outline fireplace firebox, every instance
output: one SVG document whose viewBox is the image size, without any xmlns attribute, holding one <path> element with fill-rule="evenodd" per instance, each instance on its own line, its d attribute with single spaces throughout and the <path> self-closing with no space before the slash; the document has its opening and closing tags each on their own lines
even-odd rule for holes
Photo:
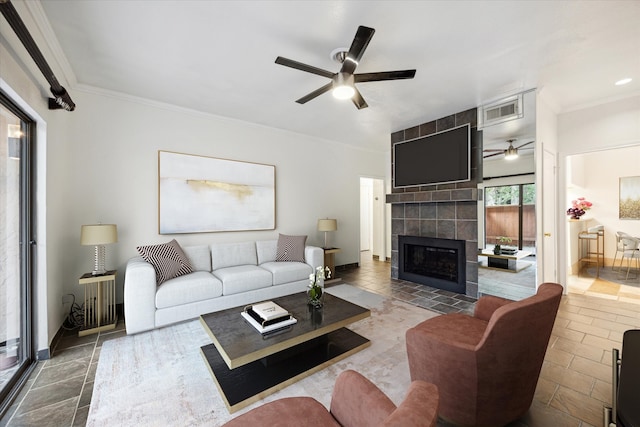
<svg viewBox="0 0 640 427">
<path fill-rule="evenodd" d="M 465 295 L 466 287 L 466 265 L 465 240 L 460 240 L 415 236 L 399 235 L 398 240 L 398 278 Z"/>
</svg>

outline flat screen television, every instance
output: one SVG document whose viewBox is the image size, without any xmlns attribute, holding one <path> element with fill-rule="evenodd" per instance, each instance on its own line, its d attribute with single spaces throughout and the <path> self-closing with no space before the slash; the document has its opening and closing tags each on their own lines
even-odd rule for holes
<svg viewBox="0 0 640 427">
<path fill-rule="evenodd" d="M 393 180 L 395 188 L 469 181 L 471 177 L 471 144 L 470 125 L 467 124 L 411 140 L 397 143 L 393 145 Z"/>
</svg>

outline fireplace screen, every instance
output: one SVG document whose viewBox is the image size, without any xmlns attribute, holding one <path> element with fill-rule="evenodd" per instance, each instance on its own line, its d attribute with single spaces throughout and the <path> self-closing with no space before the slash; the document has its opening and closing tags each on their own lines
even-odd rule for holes
<svg viewBox="0 0 640 427">
<path fill-rule="evenodd" d="M 404 269 L 405 272 L 441 279 L 457 283 L 458 281 L 457 263 L 458 257 L 456 249 L 450 249 L 434 247 L 412 245 L 410 244 L 405 246 Z"/>
<path fill-rule="evenodd" d="M 436 238 L 417 236 L 398 236 L 398 278 L 427 285 L 436 288 L 464 294 L 466 290 L 466 260 L 465 241 L 461 240 Z"/>
</svg>

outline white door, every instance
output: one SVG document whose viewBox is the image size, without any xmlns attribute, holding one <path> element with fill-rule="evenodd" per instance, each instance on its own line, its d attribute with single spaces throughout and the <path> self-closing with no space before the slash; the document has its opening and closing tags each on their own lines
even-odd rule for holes
<svg viewBox="0 0 640 427">
<path fill-rule="evenodd" d="M 539 275 L 543 282 L 558 282 L 557 261 L 557 240 L 558 242 L 556 219 L 557 206 L 556 199 L 557 177 L 556 158 L 556 154 L 545 149 L 543 151 L 543 160 L 542 198 L 542 209 L 538 210 L 542 218 L 542 248 L 543 262 L 537 264 L 542 266 L 542 271 L 538 270 Z"/>
<path fill-rule="evenodd" d="M 369 251 L 371 248 L 371 231 L 372 223 L 371 225 L 372 203 L 372 186 L 371 179 L 361 178 L 360 181 L 360 251 Z"/>
</svg>

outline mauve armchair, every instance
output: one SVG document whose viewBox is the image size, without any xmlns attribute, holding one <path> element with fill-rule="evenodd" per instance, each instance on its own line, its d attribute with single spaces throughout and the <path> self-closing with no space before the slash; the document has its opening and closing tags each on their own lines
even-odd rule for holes
<svg viewBox="0 0 640 427">
<path fill-rule="evenodd" d="M 329 412 L 321 403 L 310 397 L 298 397 L 284 398 L 267 403 L 256 408 L 229 421 L 224 427 L 268 426 L 273 427 L 332 427 L 370 427 L 377 426 L 436 427 L 438 407 L 438 392 L 435 386 L 422 381 L 411 382 L 407 395 L 398 407 L 376 386 L 362 375 L 352 370 L 346 370 L 338 376 L 333 392 Z"/>
<path fill-rule="evenodd" d="M 459 426 L 493 427 L 503 426 L 523 416 L 531 405 L 563 290 L 561 285 L 554 283 L 545 283 L 539 286 L 536 295 L 517 301 L 491 296 L 481 297 L 476 304 L 474 316 L 458 313 L 446 314 L 427 320 L 408 330 L 405 335 L 411 379 L 425 381 L 436 385 L 440 395 L 439 416 L 444 420 Z"/>
</svg>

